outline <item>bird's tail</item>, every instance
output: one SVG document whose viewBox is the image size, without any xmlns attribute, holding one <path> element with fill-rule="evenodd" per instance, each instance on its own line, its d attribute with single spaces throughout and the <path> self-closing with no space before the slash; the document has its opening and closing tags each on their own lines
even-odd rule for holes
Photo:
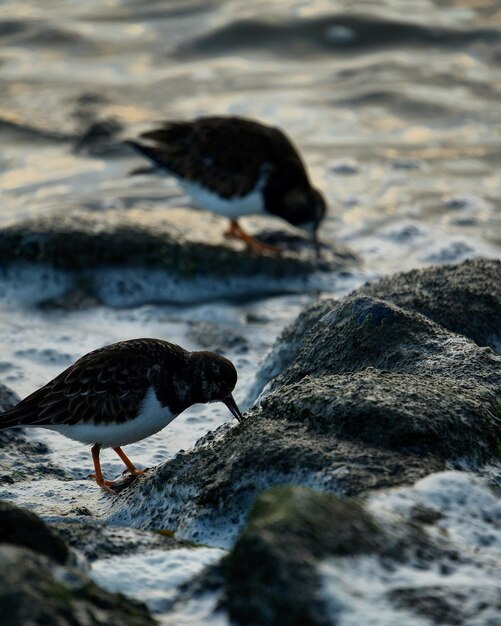
<svg viewBox="0 0 501 626">
<path fill-rule="evenodd" d="M 147 144 L 132 140 L 126 140 L 124 143 L 132 148 L 137 152 L 151 161 L 154 165 L 156 169 L 165 169 L 166 165 L 167 150 L 166 147 L 160 147 Z"/>
</svg>

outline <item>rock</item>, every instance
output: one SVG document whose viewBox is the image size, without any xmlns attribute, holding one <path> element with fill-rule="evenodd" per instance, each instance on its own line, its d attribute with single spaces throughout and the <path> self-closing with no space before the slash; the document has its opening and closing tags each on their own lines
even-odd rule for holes
<svg viewBox="0 0 501 626">
<path fill-rule="evenodd" d="M 64 467 L 54 463 L 51 457 L 50 451 L 46 444 L 29 438 L 26 434 L 26 429 L 13 428 L 6 430 L 0 431 L 0 483 L 12 484 L 21 481 L 37 480 L 41 478 L 56 478 L 64 480 L 72 480 L 72 476 Z"/>
<path fill-rule="evenodd" d="M 496 260 L 472 259 L 458 265 L 433 267 L 389 276 L 359 288 L 354 294 L 368 295 L 395 304 L 400 307 L 421 313 L 450 331 L 465 335 L 481 346 L 488 346 L 501 353 L 501 279 L 501 262 Z M 321 300 L 305 309 L 294 322 L 282 332 L 256 373 L 255 381 L 246 399 L 246 406 L 251 406 L 269 381 L 287 368 L 296 356 L 306 333 L 310 333 L 316 322 L 335 305 L 335 300 Z"/>
<path fill-rule="evenodd" d="M 492 416 L 496 412 L 501 423 L 501 407 L 486 388 L 461 386 L 445 378 L 429 375 L 420 376 L 382 371 L 371 368 L 353 374 L 334 375 L 315 378 L 307 376 L 298 383 L 286 386 L 263 402 L 263 411 L 277 418 L 304 424 L 307 429 L 323 436 L 328 434 L 340 439 L 364 443 L 370 446 L 397 450 L 401 452 L 435 456 L 448 460 L 469 459 L 478 463 L 491 458 L 495 453 L 500 430 Z"/>
<path fill-rule="evenodd" d="M 319 288 L 325 284 L 326 276 L 332 281 L 332 273 L 356 265 L 357 258 L 341 246 L 324 246 L 323 262 L 317 263 L 310 241 L 291 233 L 286 224 L 281 231 L 281 255 L 256 254 L 244 248 L 244 243 L 224 239 L 225 220 L 209 214 L 174 208 L 151 210 L 135 208 L 121 211 L 67 211 L 10 225 L 0 230 L 0 262 L 7 264 L 26 262 L 48 265 L 54 269 L 69 272 L 74 279 L 70 291 L 84 292 L 101 300 L 122 299 L 123 303 L 133 302 L 134 291 L 149 289 L 151 298 L 175 302 L 201 299 L 194 293 L 197 289 L 205 300 L 227 294 L 268 293 Z M 271 238 L 270 232 L 258 235 L 265 241 Z"/>
<path fill-rule="evenodd" d="M 295 487 L 281 487 L 264 492 L 257 498 L 245 529 L 222 565 L 224 577 L 218 576 L 221 566 L 208 570 L 189 591 L 193 597 L 211 591 L 222 598 L 221 605 L 227 612 L 232 624 L 262 626 L 303 626 L 335 626 L 349 615 L 354 618 L 351 623 L 364 623 L 370 603 L 374 603 L 375 623 L 399 623 L 400 598 L 392 598 L 392 592 L 403 588 L 393 580 L 418 581 L 407 586 L 419 598 L 422 586 L 418 578 L 437 572 L 434 579 L 438 587 L 448 584 L 448 578 L 457 572 L 459 577 L 472 566 L 470 556 L 460 554 L 458 545 L 449 541 L 443 533 L 434 535 L 425 528 L 401 515 L 397 516 L 367 504 Z M 491 558 L 477 558 L 479 580 L 471 586 L 481 592 L 494 567 Z M 482 593 L 486 602 L 485 608 L 492 610 L 496 605 L 495 593 Z M 391 499 L 391 493 L 379 496 L 381 500 Z"/>
<path fill-rule="evenodd" d="M 465 335 L 481 346 L 489 346 L 501 354 L 501 261 L 481 258 L 468 260 L 460 264 L 434 267 L 388 276 L 380 280 L 362 287 L 357 292 L 394 303 L 400 307 L 422 313 L 448 330 Z"/>
<path fill-rule="evenodd" d="M 483 349 L 461 336 L 452 334 L 422 316 L 365 296 L 350 296 L 332 307 L 305 337 L 294 363 L 270 384 L 266 393 L 277 392 L 262 404 L 265 413 L 291 420 L 297 420 L 321 432 L 334 432 L 337 437 L 358 439 L 374 445 L 426 450 L 426 454 L 443 455 L 448 459 L 466 457 L 473 461 L 484 461 L 494 453 L 500 435 L 501 413 L 501 359 L 488 349 Z"/>
<path fill-rule="evenodd" d="M 44 555 L 61 564 L 68 560 L 69 552 L 63 540 L 59 537 L 35 514 L 5 502 L 0 502 L 0 542 L 7 543 L 25 547 Z"/>
<path fill-rule="evenodd" d="M 414 482 L 431 471 L 437 471 L 446 468 L 442 460 L 417 454 L 395 452 L 353 441 L 344 441 L 309 430 L 305 424 L 254 415 L 234 428 L 224 426 L 204 437 L 192 451 L 180 453 L 172 460 L 152 469 L 147 477 L 141 477 L 110 503 L 109 523 L 125 524 L 146 529 L 166 528 L 176 532 L 177 538 L 217 546 L 230 547 L 244 523 L 255 497 L 267 487 L 286 484 L 306 485 L 343 495 L 350 496 L 374 489 Z"/>
<path fill-rule="evenodd" d="M 256 373 L 255 379 L 242 406 L 247 407 L 252 405 L 266 385 L 270 381 L 287 368 L 296 357 L 306 334 L 310 332 L 318 320 L 334 306 L 335 300 L 320 300 L 308 307 L 288 326 L 282 332 Z"/>
<path fill-rule="evenodd" d="M 215 545 L 230 545 L 257 495 L 265 488 L 283 483 L 311 486 L 347 497 L 386 487 L 412 483 L 427 474 L 445 469 L 447 463 L 475 467 L 495 458 L 501 434 L 501 359 L 488 348 L 481 348 L 467 338 L 447 331 L 424 316 L 364 295 L 353 295 L 339 302 L 327 301 L 316 306 L 311 316 L 313 326 L 305 333 L 307 313 L 297 325 L 302 339 L 294 337 L 291 351 L 284 350 L 284 362 L 296 355 L 288 367 L 270 382 L 259 406 L 248 412 L 246 420 L 234 427 L 227 425 L 204 437 L 191 452 L 183 453 L 148 473 L 111 502 L 110 519 L 115 523 L 125 520 L 136 527 L 175 529 L 178 537 Z"/>
<path fill-rule="evenodd" d="M 179 594 L 177 604 L 194 607 L 210 594 L 220 600 L 216 606 L 227 612 L 226 618 L 234 625 L 273 626 L 335 626 L 339 624 L 366 624 L 369 614 L 373 624 L 483 624 L 495 624 L 500 607 L 501 585 L 496 573 L 501 546 L 499 501 L 482 481 L 463 472 L 445 472 L 428 477 L 409 488 L 373 493 L 367 501 L 342 500 L 331 495 L 297 487 L 280 487 L 262 493 L 257 499 L 245 528 L 229 555 L 219 564 L 208 569 Z M 418 520 L 414 514 L 418 508 L 429 512 L 425 521 Z"/>
<path fill-rule="evenodd" d="M 28 624 L 49 624 L 53 626 L 107 626 L 113 624 L 124 626 L 152 626 L 156 624 L 143 604 L 125 598 L 119 594 L 108 593 L 98 587 L 79 571 L 71 568 L 55 567 L 52 561 L 25 548 L 0 545 L 0 613 L 3 623 L 10 626 L 24 626 Z"/>
<path fill-rule="evenodd" d="M 52 526 L 53 530 L 69 545 L 85 555 L 86 559 L 92 562 L 98 559 L 108 558 L 114 556 L 122 556 L 154 549 L 168 550 L 186 546 L 186 544 L 178 541 L 171 536 L 160 533 L 145 532 L 129 528 L 109 527 L 94 521 L 90 520 L 83 523 L 73 522 L 58 522 Z"/>
<path fill-rule="evenodd" d="M 332 374 L 343 374 L 360 371 L 369 367 L 406 374 L 435 376 L 470 386 L 482 385 L 499 394 L 501 386 L 499 377 L 501 361 L 489 348 L 480 348 L 465 337 L 451 333 L 423 316 L 371 297 L 362 295 L 352 295 L 337 303 L 332 302 L 331 308 L 304 337 L 295 360 L 268 388 L 267 392 L 301 380 L 307 375 L 316 377 Z"/>
<path fill-rule="evenodd" d="M 276 626 L 328 624 L 325 607 L 319 593 L 320 580 L 314 564 L 332 555 L 343 556 L 372 553 L 385 540 L 376 523 L 359 504 L 298 487 L 282 487 L 265 492 L 257 499 L 244 532 L 237 542 L 226 562 L 225 605 L 232 621 L 243 624 Z"/>
</svg>

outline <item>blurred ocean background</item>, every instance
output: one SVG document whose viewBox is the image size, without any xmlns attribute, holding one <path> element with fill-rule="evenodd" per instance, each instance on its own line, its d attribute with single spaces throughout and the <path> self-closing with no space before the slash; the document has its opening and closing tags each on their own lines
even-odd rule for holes
<svg viewBox="0 0 501 626">
<path fill-rule="evenodd" d="M 458 262 L 476 256 L 501 258 L 501 6 L 498 0 L 267 1 L 219 0 L 0 0 L 0 227 L 34 216 L 74 208 L 91 212 L 125 212 L 138 206 L 154 209 L 189 205 L 172 179 L 127 177 L 127 172 L 143 163 L 119 141 L 156 120 L 218 114 L 246 115 L 284 128 L 301 150 L 315 184 L 325 192 L 330 210 L 320 238 L 345 244 L 362 258 L 360 270 L 331 291 L 341 294 L 376 276 L 434 264 Z M 0 379 L 23 396 L 53 377 L 83 353 L 113 341 L 140 336 L 158 336 L 194 349 L 217 349 L 233 360 L 241 373 L 236 399 L 244 399 L 258 364 L 278 334 L 315 295 L 300 293 L 243 301 L 196 302 L 182 306 L 148 300 L 128 310 L 104 306 L 72 311 L 44 311 L 34 305 L 47 287 L 34 267 L 24 267 L 13 273 L 0 266 Z M 230 417 L 224 407 L 195 407 L 160 434 L 127 449 L 133 459 L 143 465 L 160 463 Z M 90 454 L 54 433 L 36 432 L 77 480 L 90 472 Z M 110 455 L 103 460 L 108 474 L 121 472 L 121 463 Z M 44 502 L 44 483 L 25 497 Z M 204 216 L 193 211 L 193 223 L 199 225 Z M 62 499 L 72 497 L 68 483 Z"/>
<path fill-rule="evenodd" d="M 183 118 L 212 114 L 241 114 L 283 127 L 302 150 L 314 180 L 327 194 L 331 213 L 323 237 L 341 239 L 362 255 L 368 267 L 382 273 L 433 263 L 456 261 L 477 254 L 498 256 L 501 244 L 500 196 L 501 124 L 501 6 L 496 0 L 283 1 L 196 1 L 79 0 L 7 1 L 0 2 L 0 154 L 1 222 L 65 207 L 129 208 L 138 197 L 163 198 L 166 206 L 179 204 L 180 195 L 174 181 L 153 184 L 123 176 L 138 159 L 119 149 L 84 155 L 72 153 L 72 147 L 95 121 L 107 121 L 133 133 L 134 126 L 167 118 Z"/>
</svg>

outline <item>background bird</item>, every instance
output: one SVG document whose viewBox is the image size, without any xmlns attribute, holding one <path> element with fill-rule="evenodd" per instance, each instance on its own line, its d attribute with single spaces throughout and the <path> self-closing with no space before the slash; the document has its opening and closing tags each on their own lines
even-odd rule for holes
<svg viewBox="0 0 501 626">
<path fill-rule="evenodd" d="M 0 430 L 12 427 L 39 426 L 53 430 L 82 443 L 92 445 L 96 481 L 104 491 L 112 492 L 112 482 L 104 480 L 99 459 L 100 448 L 111 447 L 120 456 L 130 474 L 137 475 L 145 470 L 138 470 L 121 449 L 125 445 L 141 440 L 161 430 L 183 411 L 194 403 L 224 402 L 234 416 L 239 420 L 243 418 L 231 394 L 237 382 L 237 372 L 230 360 L 210 352 L 189 352 L 181 347 L 159 339 L 144 338 L 115 343 L 86 354 L 47 384 L 24 399 L 14 407 L 0 415 Z"/>
<path fill-rule="evenodd" d="M 325 201 L 321 193 L 311 185 L 305 166 L 296 148 L 282 130 L 243 117 L 201 117 L 192 121 L 166 121 L 155 129 L 142 133 L 137 140 L 127 141 L 129 145 L 153 162 L 154 168 L 137 169 L 132 173 L 152 173 L 160 169 L 173 176 L 197 207 L 230 218 L 230 228 L 225 234 L 242 240 L 252 249 L 259 252 L 278 250 L 254 239 L 241 228 L 237 218 L 254 214 L 277 216 L 306 231 L 313 240 L 318 256 L 319 250 L 317 231 L 326 211 Z"/>
</svg>

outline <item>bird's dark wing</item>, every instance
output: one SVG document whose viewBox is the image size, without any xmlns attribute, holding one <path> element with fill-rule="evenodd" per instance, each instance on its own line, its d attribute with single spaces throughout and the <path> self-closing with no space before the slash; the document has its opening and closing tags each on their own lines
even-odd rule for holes
<svg viewBox="0 0 501 626">
<path fill-rule="evenodd" d="M 92 419 L 97 423 L 121 423 L 136 416 L 140 404 L 150 386 L 149 373 L 155 366 L 157 358 L 155 351 L 140 343 L 149 340 L 138 340 L 127 342 L 122 342 L 96 350 L 84 356 L 46 385 L 28 396 L 17 405 L 0 416 L 0 429 L 16 426 L 41 426 L 87 422 Z"/>
<path fill-rule="evenodd" d="M 293 162 L 304 170 L 299 154 L 285 134 L 279 129 L 246 119 L 234 117 L 209 117 L 187 122 L 167 122 L 155 129 L 141 134 L 138 141 L 129 142 L 135 149 L 155 163 L 182 179 L 200 184 L 226 198 L 241 197 L 251 192 L 260 178 Z"/>
</svg>

